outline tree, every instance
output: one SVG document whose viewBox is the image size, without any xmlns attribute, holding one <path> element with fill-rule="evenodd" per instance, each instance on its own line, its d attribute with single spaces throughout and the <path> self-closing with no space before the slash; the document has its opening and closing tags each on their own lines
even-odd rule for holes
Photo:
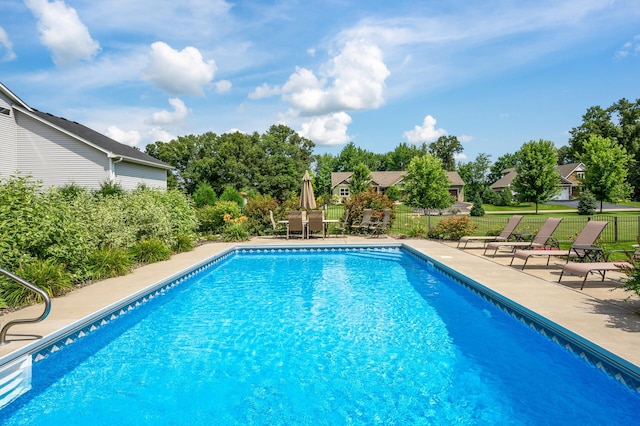
<svg viewBox="0 0 640 426">
<path fill-rule="evenodd" d="M 364 163 L 360 163 L 354 167 L 353 172 L 350 179 L 350 190 L 351 194 L 357 194 L 361 192 L 367 191 L 371 186 L 371 173 L 368 167 Z"/>
<path fill-rule="evenodd" d="M 596 200 L 593 194 L 588 190 L 583 190 L 580 196 L 579 203 L 578 201 L 577 211 L 579 215 L 593 215 L 595 212 L 596 204 Z"/>
<path fill-rule="evenodd" d="M 490 154 L 479 153 L 474 161 L 463 163 L 458 165 L 457 169 L 460 176 L 465 183 L 465 198 L 468 200 L 474 200 L 478 197 L 482 197 L 485 189 L 488 186 L 487 181 L 487 175 L 490 163 Z"/>
<path fill-rule="evenodd" d="M 430 229 L 430 209 L 443 209 L 447 208 L 453 204 L 453 198 L 449 192 L 450 183 L 446 172 L 442 166 L 441 161 L 433 155 L 427 153 L 427 155 L 416 157 L 410 162 L 407 168 L 407 172 L 403 179 L 404 190 L 405 192 L 404 202 L 411 207 L 427 209 L 429 217 L 428 220 L 428 226 Z"/>
<path fill-rule="evenodd" d="M 512 182 L 513 189 L 517 194 L 519 201 L 534 202 L 536 207 L 536 215 L 538 212 L 539 203 L 543 203 L 547 201 L 557 194 L 559 190 L 560 175 L 557 169 L 557 152 L 553 142 L 543 140 L 526 142 L 516 154 L 516 163 L 515 167 L 517 175 Z"/>
<path fill-rule="evenodd" d="M 584 150 L 583 146 L 588 140 L 591 135 L 596 135 L 608 138 L 615 138 L 618 132 L 615 125 L 612 122 L 611 113 L 608 109 L 604 109 L 599 106 L 591 106 L 582 117 L 582 123 L 578 126 L 569 131 L 570 135 L 569 143 L 572 157 L 577 159 L 583 154 Z"/>
<path fill-rule="evenodd" d="M 625 198 L 631 192 L 631 188 L 626 182 L 628 167 L 632 160 L 632 156 L 628 154 L 622 146 L 613 142 L 612 140 L 595 135 L 591 135 L 589 139 L 584 145 L 584 153 L 580 155 L 580 161 L 585 164 L 586 169 L 584 178 L 582 182 L 585 188 L 593 194 L 596 200 L 600 202 L 600 212 L 602 213 L 603 201 L 615 201 Z"/>
<path fill-rule="evenodd" d="M 435 156 L 441 160 L 442 166 L 446 171 L 451 171 L 455 170 L 455 154 L 462 153 L 463 148 L 456 136 L 442 136 L 438 138 L 436 142 L 429 144 L 429 153 Z"/>
<path fill-rule="evenodd" d="M 337 163 L 336 157 L 328 153 L 315 156 L 315 166 L 314 170 L 315 176 L 314 187 L 314 191 L 317 196 L 322 196 L 328 198 L 331 194 L 331 174 L 334 170 Z"/>
</svg>

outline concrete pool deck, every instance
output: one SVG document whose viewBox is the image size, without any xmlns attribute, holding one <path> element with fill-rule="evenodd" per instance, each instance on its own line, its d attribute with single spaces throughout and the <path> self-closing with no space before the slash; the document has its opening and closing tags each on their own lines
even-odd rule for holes
<svg viewBox="0 0 640 426">
<path fill-rule="evenodd" d="M 175 254 L 170 260 L 138 268 L 129 275 L 101 281 L 74 291 L 64 296 L 53 299 L 51 312 L 44 321 L 34 324 L 16 325 L 9 330 L 7 344 L 0 346 L 0 358 L 8 355 L 93 313 L 231 247 L 244 245 L 289 244 L 332 244 L 403 243 L 456 270 L 488 288 L 556 323 L 635 365 L 640 366 L 640 298 L 615 288 L 621 275 L 615 272 L 608 272 L 606 281 L 600 282 L 598 276 L 589 277 L 583 291 L 579 290 L 583 278 L 567 276 L 561 284 L 557 282 L 564 259 L 552 259 L 549 267 L 545 266 L 546 260 L 538 259 L 532 260 L 525 270 L 508 266 L 511 256 L 501 251 L 495 258 L 483 256 L 483 248 L 456 249 L 455 243 L 444 243 L 430 240 L 381 238 L 375 239 L 356 237 L 303 240 L 288 240 L 259 237 L 245 243 L 211 243 L 200 246 L 188 253 Z M 43 310 L 43 305 L 36 305 L 0 316 L 1 326 L 14 319 L 39 317 Z"/>
</svg>

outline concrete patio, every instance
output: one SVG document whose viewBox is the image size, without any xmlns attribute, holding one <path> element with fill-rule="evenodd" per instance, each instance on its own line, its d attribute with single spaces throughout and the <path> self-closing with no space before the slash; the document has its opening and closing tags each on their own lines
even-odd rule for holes
<svg viewBox="0 0 640 426">
<path fill-rule="evenodd" d="M 492 290 L 564 327 L 636 365 L 640 366 L 640 303 L 639 298 L 616 288 L 619 284 L 620 273 L 607 273 L 607 280 L 600 282 L 598 275 L 588 279 L 583 291 L 579 290 L 583 278 L 567 276 L 560 285 L 557 282 L 564 259 L 552 259 L 549 267 L 545 266 L 546 260 L 533 260 L 523 272 L 517 267 L 508 267 L 511 256 L 506 252 L 501 252 L 494 258 L 483 255 L 481 245 L 464 250 L 456 249 L 456 244 L 417 239 L 396 240 L 392 238 L 334 237 L 309 240 L 286 240 L 267 237 L 258 237 L 243 245 L 290 244 L 355 244 L 401 242 L 456 270 Z M 0 356 L 5 356 L 33 342 L 41 337 L 46 336 L 167 277 L 177 273 L 228 248 L 242 244 L 232 243 L 210 243 L 198 247 L 191 252 L 174 255 L 170 260 L 141 267 L 126 276 L 105 280 L 79 289 L 53 300 L 51 312 L 45 320 L 37 324 L 18 325 L 10 329 L 7 344 L 0 346 Z M 2 326 L 12 319 L 38 317 L 43 309 L 41 304 L 0 316 Z"/>
</svg>

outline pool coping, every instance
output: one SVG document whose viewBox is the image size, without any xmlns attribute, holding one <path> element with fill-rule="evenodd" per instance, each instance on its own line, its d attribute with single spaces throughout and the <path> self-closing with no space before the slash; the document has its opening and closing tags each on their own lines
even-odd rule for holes
<svg viewBox="0 0 640 426">
<path fill-rule="evenodd" d="M 106 306 L 54 332 L 0 357 L 0 368 L 30 354 L 34 362 L 38 362 L 66 346 L 76 342 L 87 334 L 96 330 L 139 306 L 149 300 L 161 295 L 186 279 L 216 264 L 236 252 L 249 251 L 269 251 L 276 252 L 322 250 L 340 250 L 378 248 L 400 248 L 434 265 L 441 271 L 459 283 L 537 331 L 574 353 L 631 389 L 640 392 L 640 368 L 636 365 L 555 322 L 506 297 L 464 274 L 424 253 L 420 249 L 401 242 L 365 242 L 367 243 L 315 244 L 252 244 L 234 245 L 193 264 Z"/>
</svg>

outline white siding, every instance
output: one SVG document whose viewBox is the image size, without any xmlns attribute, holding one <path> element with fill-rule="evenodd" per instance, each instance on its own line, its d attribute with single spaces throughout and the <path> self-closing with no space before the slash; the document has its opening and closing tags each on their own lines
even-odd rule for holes
<svg viewBox="0 0 640 426">
<path fill-rule="evenodd" d="M 101 183 L 109 179 L 109 160 L 106 154 L 68 135 L 38 121 L 18 112 L 16 116 L 18 127 L 17 137 L 18 149 L 18 157 L 17 166 L 23 175 L 29 174 L 35 179 L 42 181 L 44 187 L 55 186 L 62 186 L 72 183 L 92 189 L 98 189 Z"/>
<path fill-rule="evenodd" d="M 13 117 L 14 112 L 12 110 L 10 115 L 0 113 L 0 178 L 4 179 L 17 171 L 17 126 Z M 11 109 L 11 103 L 9 99 L 0 93 L 0 108 L 6 108 Z"/>
<path fill-rule="evenodd" d="M 121 162 L 115 162 L 115 180 L 125 189 L 135 189 L 139 184 L 143 184 L 151 188 L 155 188 L 166 189 L 166 170 L 156 168 L 123 161 Z"/>
</svg>

